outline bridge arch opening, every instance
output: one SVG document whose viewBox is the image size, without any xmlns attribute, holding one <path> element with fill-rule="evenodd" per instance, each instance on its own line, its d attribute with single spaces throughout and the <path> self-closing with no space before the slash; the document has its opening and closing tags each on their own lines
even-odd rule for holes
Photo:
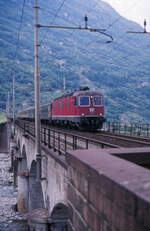
<svg viewBox="0 0 150 231">
<path fill-rule="evenodd" d="M 65 204 L 61 203 L 58 203 L 53 209 L 51 214 L 51 218 L 55 219 L 68 218 L 69 216 L 68 208 Z"/>
<path fill-rule="evenodd" d="M 68 231 L 68 225 L 69 213 L 68 208 L 65 204 L 61 203 L 58 203 L 53 209 L 52 213 L 51 214 L 50 229 L 48 230 L 53 231 L 57 230 L 60 231 Z"/>
<path fill-rule="evenodd" d="M 29 174 L 29 211 L 31 211 L 35 209 L 42 208 L 44 208 L 44 200 L 42 188 L 41 182 L 37 181 L 37 165 L 35 160 L 33 160 L 31 166 Z"/>
</svg>

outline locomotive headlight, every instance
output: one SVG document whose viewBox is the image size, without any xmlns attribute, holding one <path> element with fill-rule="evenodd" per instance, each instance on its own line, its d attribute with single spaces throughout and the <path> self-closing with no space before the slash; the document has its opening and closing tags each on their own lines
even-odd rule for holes
<svg viewBox="0 0 150 231">
<path fill-rule="evenodd" d="M 102 116 L 102 113 L 99 113 L 100 116 Z"/>
<path fill-rule="evenodd" d="M 86 114 L 82 113 L 82 117 L 83 116 Z"/>
</svg>

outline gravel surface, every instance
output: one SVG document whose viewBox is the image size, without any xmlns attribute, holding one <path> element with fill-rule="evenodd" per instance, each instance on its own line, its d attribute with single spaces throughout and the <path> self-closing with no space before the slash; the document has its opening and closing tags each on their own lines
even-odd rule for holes
<svg viewBox="0 0 150 231">
<path fill-rule="evenodd" d="M 25 231 L 29 230 L 27 228 L 26 220 L 25 216 L 24 216 L 18 212 L 15 211 L 15 209 L 17 202 L 17 188 L 13 186 L 13 172 L 12 174 L 9 170 L 11 165 L 10 162 L 10 158 L 8 154 L 1 154 L 0 152 L 0 231 Z"/>
</svg>

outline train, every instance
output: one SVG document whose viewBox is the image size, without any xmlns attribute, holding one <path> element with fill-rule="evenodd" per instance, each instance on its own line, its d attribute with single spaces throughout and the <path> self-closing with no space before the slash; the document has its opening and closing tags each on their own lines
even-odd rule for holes
<svg viewBox="0 0 150 231">
<path fill-rule="evenodd" d="M 62 96 L 58 97 L 52 101 L 51 102 L 40 105 L 40 119 L 49 123 L 53 125 L 57 125 L 62 126 L 68 128 L 77 128 L 81 130 L 86 130 L 95 131 L 99 129 L 102 129 L 103 123 L 106 122 L 105 113 L 104 101 L 104 97 L 102 93 L 98 91 L 92 90 L 88 88 L 82 88 L 84 89 L 75 90 L 69 93 L 63 94 Z M 18 118 L 28 119 L 33 120 L 35 115 L 35 108 L 31 107 L 18 113 Z"/>
</svg>

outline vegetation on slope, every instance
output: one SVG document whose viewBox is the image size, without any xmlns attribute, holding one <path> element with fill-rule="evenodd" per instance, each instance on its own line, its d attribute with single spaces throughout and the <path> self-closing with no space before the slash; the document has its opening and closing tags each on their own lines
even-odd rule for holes
<svg viewBox="0 0 150 231">
<path fill-rule="evenodd" d="M 0 115 L 0 124 L 6 122 L 6 119 L 5 115 L 1 114 Z"/>
<path fill-rule="evenodd" d="M 139 121 L 146 121 L 150 122 L 150 108 L 149 103 L 150 81 L 149 51 L 150 47 L 150 38 L 147 34 L 139 35 L 131 35 L 126 33 L 127 30 L 140 31 L 144 30 L 139 25 L 122 17 L 104 1 L 76 0 L 65 1 L 59 12 L 58 10 L 62 2 L 59 0 L 55 1 L 51 0 L 45 1 L 39 0 L 39 23 L 45 25 L 80 26 L 84 27 L 84 17 L 86 13 L 89 19 L 88 26 L 96 28 L 107 28 L 107 33 L 114 37 L 114 42 L 107 44 L 108 38 L 99 33 L 92 33 L 85 31 L 76 31 L 64 30 L 46 29 L 40 28 L 39 41 L 40 39 L 40 52 L 39 56 L 41 87 L 41 102 L 48 101 L 62 92 L 60 91 L 49 91 L 49 89 L 63 89 L 63 82 L 64 74 L 66 77 L 66 86 L 68 90 L 77 88 L 81 85 L 87 85 L 93 88 L 97 88 L 105 94 L 106 117 L 110 119 L 117 119 Z M 0 108 L 5 108 L 6 104 L 8 91 L 12 94 L 12 74 L 16 78 L 16 106 L 18 110 L 26 106 L 33 105 L 34 101 L 33 87 L 34 79 L 34 22 L 33 1 L 26 1 L 20 37 L 20 41 L 18 44 L 18 33 L 23 1 L 17 0 L 1 0 L 0 3 L 0 99 Z"/>
</svg>

